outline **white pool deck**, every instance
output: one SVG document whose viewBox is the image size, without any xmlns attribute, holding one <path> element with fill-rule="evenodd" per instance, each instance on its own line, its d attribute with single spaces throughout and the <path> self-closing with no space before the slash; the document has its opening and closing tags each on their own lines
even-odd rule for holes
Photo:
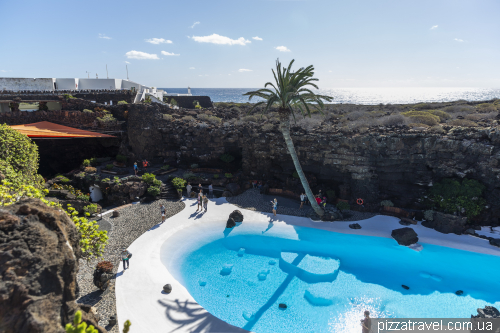
<svg viewBox="0 0 500 333">
<path fill-rule="evenodd" d="M 160 257 L 160 248 L 168 240 L 170 246 L 182 246 L 185 240 L 171 237 L 184 228 L 196 228 L 197 224 L 212 224 L 222 233 L 229 214 L 237 208 L 244 214 L 244 224 L 251 223 L 269 226 L 272 214 L 242 209 L 229 203 L 223 198 L 209 201 L 208 210 L 200 219 L 193 215 L 196 209 L 195 199 L 183 199 L 187 206 L 184 210 L 140 236 L 128 249 L 133 255 L 130 261 L 130 268 L 124 272 L 121 264 L 118 270 L 115 289 L 119 331 L 123 331 L 123 322 L 128 319 L 132 323 L 130 333 L 163 332 L 248 332 L 233 326 L 213 316 L 197 303 L 182 284 L 177 281 L 167 269 Z M 387 216 L 378 216 L 358 222 L 315 222 L 308 218 L 283 215 L 278 214 L 273 223 L 287 225 L 308 227 L 343 233 L 391 238 L 391 230 L 403 227 L 398 218 Z M 466 235 L 443 234 L 419 224 L 409 226 L 417 232 L 420 243 L 432 244 L 481 253 L 500 256 L 500 248 L 494 247 L 486 240 Z M 168 283 L 172 285 L 172 291 L 169 295 L 162 292 L 162 287 Z M 363 228 L 355 230 L 348 228 L 350 223 L 359 223 Z"/>
</svg>

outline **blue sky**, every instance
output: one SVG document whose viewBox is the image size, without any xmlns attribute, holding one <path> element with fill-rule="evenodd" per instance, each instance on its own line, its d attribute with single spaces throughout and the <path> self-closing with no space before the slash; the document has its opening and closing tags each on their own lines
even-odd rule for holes
<svg viewBox="0 0 500 333">
<path fill-rule="evenodd" d="M 271 70 L 278 56 L 284 64 L 295 58 L 297 66 L 315 65 L 320 88 L 353 87 L 475 87 L 500 88 L 500 0 L 494 0 L 390 0 L 312 0 L 296 1 L 276 0 L 130 1 L 124 0 L 48 1 L 0 0 L 0 13 L 5 13 L 0 21 L 0 77 L 87 77 L 87 70 L 93 78 L 97 72 L 100 78 L 106 77 L 106 63 L 109 71 L 109 77 L 126 78 L 125 66 L 128 61 L 130 80 L 157 87 L 260 87 L 272 78 Z"/>
</svg>

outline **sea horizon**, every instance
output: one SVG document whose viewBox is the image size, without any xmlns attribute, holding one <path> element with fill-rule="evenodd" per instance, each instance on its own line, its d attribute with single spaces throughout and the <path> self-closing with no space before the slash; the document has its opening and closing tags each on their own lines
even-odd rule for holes
<svg viewBox="0 0 500 333">
<path fill-rule="evenodd" d="M 459 100 L 474 101 L 486 101 L 500 98 L 500 88 L 454 87 L 402 87 L 366 88 L 357 87 L 353 88 L 327 88 L 319 89 L 318 93 L 329 96 L 334 98 L 331 104 L 355 104 L 374 105 L 382 103 L 385 104 L 408 104 L 424 102 L 450 102 Z M 196 96 L 209 96 L 213 102 L 228 102 L 243 103 L 248 102 L 248 97 L 243 95 L 244 93 L 258 89 L 260 88 L 191 88 L 192 94 Z M 187 88 L 159 88 L 169 93 L 187 94 Z M 252 99 L 251 103 L 259 100 Z"/>
</svg>

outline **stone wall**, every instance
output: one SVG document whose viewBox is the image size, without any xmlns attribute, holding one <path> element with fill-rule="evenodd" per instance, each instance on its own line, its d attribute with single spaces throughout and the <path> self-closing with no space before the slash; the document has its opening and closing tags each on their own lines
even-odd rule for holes
<svg viewBox="0 0 500 333">
<path fill-rule="evenodd" d="M 195 100 L 199 102 L 200 106 L 204 108 L 209 108 L 213 107 L 211 100 L 209 96 L 166 96 L 165 98 L 169 104 L 172 98 L 173 99 L 177 102 L 178 106 L 182 108 L 193 109 L 195 108 L 193 103 Z"/>
<path fill-rule="evenodd" d="M 135 97 L 136 93 L 129 90 L 68 90 L 46 91 L 10 91 L 4 90 L 0 92 L 0 102 L 9 102 L 14 101 L 18 102 L 27 101 L 47 101 L 45 100 L 55 101 L 62 100 L 64 94 L 68 94 L 74 97 L 84 99 L 90 101 L 96 101 L 97 103 L 101 103 L 113 101 L 113 104 L 123 100 L 128 103 L 132 103 Z"/>
<path fill-rule="evenodd" d="M 391 199 L 397 206 L 416 209 L 423 208 L 417 200 L 423 197 L 432 184 L 444 178 L 453 177 L 460 178 L 467 177 L 481 181 L 487 188 L 485 194 L 489 207 L 481 217 L 486 222 L 497 223 L 500 216 L 500 128 L 473 128 L 449 127 L 445 135 L 415 132 L 406 128 L 382 128 L 363 134 L 343 134 L 332 128 L 325 128 L 308 132 L 298 127 L 292 127 L 292 137 L 303 168 L 306 173 L 315 175 L 319 184 L 325 184 L 336 190 L 337 195 L 353 201 L 357 198 L 363 198 L 366 207 L 378 209 L 381 200 Z M 182 115 L 173 114 L 173 121 L 163 119 L 162 114 L 156 110 L 137 107 L 129 108 L 128 137 L 130 154 L 138 158 L 161 157 L 169 161 L 186 165 L 197 162 L 202 167 L 220 163 L 219 158 L 222 153 L 241 154 L 242 170 L 247 178 L 277 181 L 295 190 L 301 187 L 293 177 L 294 166 L 277 125 L 271 131 L 263 132 L 261 125 L 251 122 L 241 126 L 204 124 L 202 128 L 197 122 L 182 120 Z"/>
</svg>

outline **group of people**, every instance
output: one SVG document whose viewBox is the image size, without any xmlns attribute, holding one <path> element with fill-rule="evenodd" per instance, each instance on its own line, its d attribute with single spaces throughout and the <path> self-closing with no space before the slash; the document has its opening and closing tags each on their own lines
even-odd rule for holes
<svg viewBox="0 0 500 333">
<path fill-rule="evenodd" d="M 144 172 L 147 172 L 147 169 L 150 165 L 149 160 L 148 162 L 145 158 L 142 162 L 142 165 Z M 134 162 L 134 172 L 137 177 L 139 171 L 138 167 L 138 163 L 136 162 Z"/>
<path fill-rule="evenodd" d="M 327 199 L 325 196 L 321 197 L 321 190 L 319 190 L 319 194 L 315 195 L 315 199 L 319 206 L 325 209 L 327 201 Z M 302 192 L 300 196 L 300 202 L 301 200 L 300 209 L 304 208 L 303 207 L 304 203 L 307 204 L 309 203 L 308 197 L 306 196 L 304 192 Z"/>
<path fill-rule="evenodd" d="M 197 195 L 197 208 L 196 212 L 201 211 L 204 209 L 205 212 L 207 212 L 208 205 L 208 201 L 209 201 L 208 197 L 204 192 L 203 194 L 203 189 L 201 183 L 199 183 L 198 186 L 199 191 Z M 187 196 L 191 198 L 191 193 L 193 188 L 190 182 L 189 181 L 187 187 L 186 185 Z M 208 187 L 209 192 L 209 196 L 213 198 L 213 187 L 211 183 Z"/>
<path fill-rule="evenodd" d="M 260 190 L 262 187 L 262 181 L 257 182 L 257 180 L 254 180 L 252 183 L 253 188 L 256 188 Z"/>
</svg>

